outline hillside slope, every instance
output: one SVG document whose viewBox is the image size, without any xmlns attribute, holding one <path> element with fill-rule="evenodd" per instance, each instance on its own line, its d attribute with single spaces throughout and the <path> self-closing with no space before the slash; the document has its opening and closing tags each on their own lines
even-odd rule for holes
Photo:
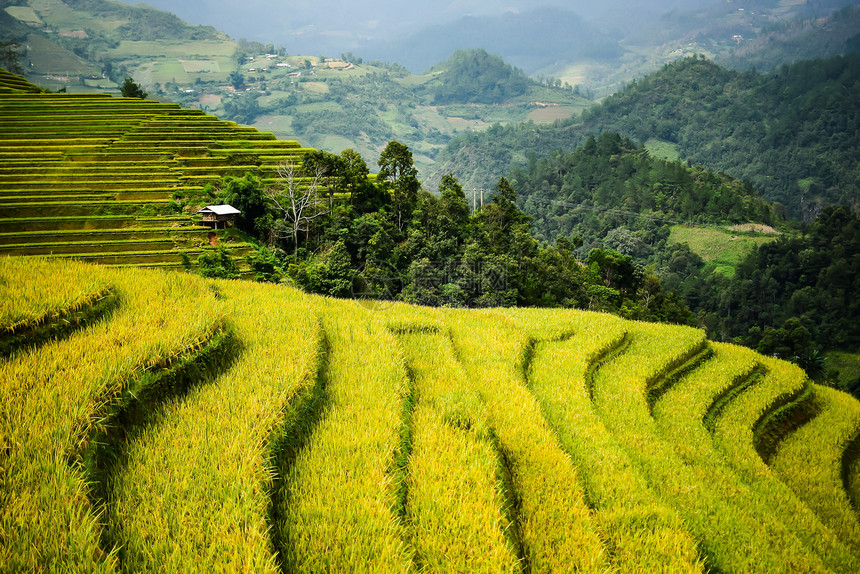
<svg viewBox="0 0 860 574">
<path fill-rule="evenodd" d="M 735 49 L 715 60 L 722 65 L 735 69 L 748 69 L 755 68 L 761 71 L 772 71 L 784 64 L 790 64 L 799 61 L 860 52 L 860 5 L 855 3 L 834 12 L 826 17 L 801 18 L 764 27 L 755 38 L 744 42 Z"/>
<path fill-rule="evenodd" d="M 237 46 L 227 35 L 211 27 L 189 25 L 172 14 L 141 3 L 132 6 L 111 0 L 58 0 L 24 1 L 0 0 L 0 40 L 20 43 L 21 64 L 31 80 L 51 83 L 52 88 L 67 85 L 98 89 L 117 88 L 128 74 L 146 57 L 149 73 L 164 73 L 175 82 L 191 82 L 187 72 L 199 67 L 199 60 L 207 66 L 202 70 L 223 81 L 232 67 L 231 57 Z"/>
<path fill-rule="evenodd" d="M 525 166 L 528 154 L 545 157 L 555 150 L 571 151 L 591 133 L 609 130 L 648 144 L 658 144 L 689 161 L 713 171 L 721 171 L 750 183 L 766 200 L 782 202 L 792 215 L 813 218 L 823 204 L 842 203 L 857 206 L 860 198 L 856 175 L 860 142 L 860 92 L 854 88 L 860 76 L 860 54 L 826 60 L 801 62 L 767 75 L 734 72 L 699 57 L 680 60 L 628 86 L 579 117 L 546 126 L 527 124 L 493 128 L 481 134 L 467 134 L 454 139 L 440 155 L 433 175 L 452 172 L 471 186 L 483 187 L 515 165 Z"/>
<path fill-rule="evenodd" d="M 308 296 L 283 286 L 207 280 L 183 274 L 0 257 L 0 300 L 13 307 L 0 309 L 0 340 L 21 333 L 0 365 L 0 501 L 0 562 L 11 570 L 67 569 L 106 572 L 163 569 L 181 573 L 201 570 L 410 572 L 424 569 L 499 572 L 607 571 L 692 572 L 856 572 L 860 566 L 858 506 L 860 403 L 845 394 L 811 384 L 797 367 L 732 345 L 709 343 L 697 329 L 635 322 L 584 311 L 519 309 L 460 310 L 413 307 L 380 300 L 348 301 Z M 60 336 L 39 340 L 38 328 L 57 324 Z M 62 321 L 71 308 L 85 315 L 77 324 Z"/>
<path fill-rule="evenodd" d="M 228 230 L 215 232 L 194 222 L 193 213 L 215 197 L 208 184 L 218 184 L 224 176 L 252 174 L 274 184 L 276 165 L 288 160 L 297 161 L 306 150 L 293 141 L 279 141 L 273 136 L 173 104 L 130 98 L 116 98 L 108 95 L 39 93 L 36 87 L 0 69 L 0 254 L 72 257 L 106 264 L 179 266 L 185 257 L 195 257 L 219 243 L 229 245 L 237 257 L 250 248 Z"/>
<path fill-rule="evenodd" d="M 237 42 L 211 27 L 187 25 L 172 14 L 141 5 L 130 6 L 110 0 L 22 0 L 12 7 L 0 1 L 0 41 L 17 41 L 21 65 L 31 82 L 55 90 L 66 89 L 74 92 L 117 91 L 129 75 L 154 97 L 203 110 L 239 124 L 252 125 L 283 138 L 297 138 L 309 146 L 336 152 L 353 148 L 368 158 L 376 158 L 390 140 L 405 141 L 415 152 L 419 169 L 426 170 L 453 134 L 474 129 L 481 130 L 495 122 L 509 123 L 531 119 L 542 124 L 576 114 L 593 102 L 556 81 L 527 81 L 527 89 L 488 102 L 470 97 L 479 87 L 466 84 L 467 96 L 438 106 L 429 90 L 447 65 L 444 61 L 432 74 L 411 75 L 400 64 L 388 64 L 338 52 L 342 57 L 288 54 L 282 46 L 241 39 Z M 434 65 L 451 55 L 445 51 Z"/>
<path fill-rule="evenodd" d="M 664 251 L 669 226 L 681 223 L 709 226 L 755 223 L 778 226 L 782 219 L 749 185 L 725 175 L 654 157 L 646 149 L 612 132 L 604 132 L 597 137 L 589 136 L 584 144 L 571 153 L 556 153 L 549 157 L 531 162 L 527 170 L 514 169 L 513 174 L 524 212 L 532 217 L 536 237 L 551 242 L 560 237 L 570 239 L 577 237 L 583 240 L 585 254 L 592 247 L 611 248 L 645 262 L 655 262 L 653 256 Z"/>
</svg>

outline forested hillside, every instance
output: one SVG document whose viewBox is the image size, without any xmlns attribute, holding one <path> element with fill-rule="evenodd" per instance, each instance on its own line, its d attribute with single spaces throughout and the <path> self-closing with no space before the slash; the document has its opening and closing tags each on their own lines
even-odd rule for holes
<svg viewBox="0 0 860 574">
<path fill-rule="evenodd" d="M 860 307 L 856 295 L 860 290 L 860 220 L 849 208 L 825 208 L 816 221 L 800 235 L 784 235 L 777 241 L 760 246 L 738 266 L 733 277 L 692 275 L 679 287 L 687 301 L 702 313 L 702 322 L 714 338 L 735 339 L 762 352 L 794 360 L 802 365 L 814 376 L 824 375 L 828 365 L 823 361 L 824 349 L 856 349 L 860 344 Z M 860 379 L 849 382 L 854 393 L 860 397 Z"/>
<path fill-rule="evenodd" d="M 507 173 L 513 166 L 526 164 L 528 152 L 543 157 L 558 149 L 572 151 L 590 133 L 610 130 L 650 145 L 660 144 L 687 161 L 746 180 L 769 201 L 782 203 L 791 215 L 812 219 L 823 205 L 837 203 L 857 205 L 860 200 L 857 175 L 860 138 L 860 54 L 820 61 L 801 62 L 767 75 L 726 70 L 700 57 L 681 60 L 627 87 L 579 117 L 546 126 L 527 124 L 506 127 L 496 126 L 481 134 L 457 136 L 439 156 L 435 173 L 451 172 L 462 177 L 467 186 L 485 187 L 495 173 Z"/>
<path fill-rule="evenodd" d="M 492 55 L 482 50 L 458 50 L 449 59 L 437 77 L 423 86 L 421 91 L 431 93 L 433 104 L 472 103 L 497 104 L 524 95 L 532 82 L 522 71 L 507 64 L 500 57 Z"/>
<path fill-rule="evenodd" d="M 652 157 L 645 148 L 612 132 L 604 132 L 596 138 L 593 134 L 573 153 L 557 152 L 546 158 L 531 157 L 527 169 L 514 169 L 513 177 L 525 213 L 533 217 L 535 236 L 548 242 L 560 237 L 571 239 L 579 237 L 587 248 L 606 246 L 644 260 L 659 250 L 659 242 L 666 239 L 669 225 L 680 223 L 708 224 L 777 223 L 781 218 L 749 185 L 728 176 L 688 166 L 680 161 L 670 161 Z"/>
</svg>

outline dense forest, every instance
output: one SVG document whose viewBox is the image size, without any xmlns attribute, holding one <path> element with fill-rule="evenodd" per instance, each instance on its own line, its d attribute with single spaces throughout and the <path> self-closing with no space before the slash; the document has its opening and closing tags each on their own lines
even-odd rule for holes
<svg viewBox="0 0 860 574">
<path fill-rule="evenodd" d="M 798 234 L 785 234 L 778 241 L 760 246 L 741 263 L 731 279 L 716 274 L 705 277 L 694 273 L 679 286 L 686 300 L 700 313 L 700 318 L 712 337 L 740 342 L 765 353 L 797 361 L 813 375 L 821 375 L 825 365 L 820 362 L 823 350 L 833 348 L 856 349 L 860 344 L 860 303 L 855 295 L 860 291 L 860 219 L 847 207 L 827 207 L 815 222 Z M 860 395 L 860 386 L 851 390 Z"/>
<path fill-rule="evenodd" d="M 642 142 L 657 141 L 672 145 L 683 160 L 748 181 L 769 201 L 782 203 L 791 215 L 812 220 L 824 205 L 842 203 L 856 206 L 860 201 L 857 175 L 860 134 L 860 54 L 824 60 L 800 62 L 767 75 L 725 69 L 701 57 L 686 58 L 665 66 L 662 70 L 630 85 L 578 117 L 543 127 L 528 123 L 514 126 L 494 126 L 485 133 L 456 136 L 439 156 L 437 172 L 460 175 L 467 186 L 486 186 L 493 174 L 508 173 L 513 166 L 526 166 L 524 149 L 543 157 L 557 150 L 573 150 L 589 134 L 602 131 L 614 131 Z"/>
<path fill-rule="evenodd" d="M 267 190 L 252 176 L 225 179 L 217 198 L 243 211 L 238 226 L 265 246 L 251 257 L 251 265 L 260 280 L 277 280 L 283 272 L 299 287 L 313 293 L 397 300 L 432 306 L 481 307 L 522 305 L 552 307 L 562 306 L 614 312 L 628 318 L 692 324 L 694 317 L 676 294 L 663 291 L 660 280 L 628 255 L 607 249 L 592 249 L 582 261 L 574 255 L 581 242 L 560 238 L 554 246 L 537 240 L 531 231 L 531 218 L 518 209 L 516 191 L 505 177 L 498 182 L 494 201 L 471 213 L 462 187 L 452 175 L 444 176 L 437 196 L 421 188 L 409 148 L 393 140 L 380 155 L 377 181 L 370 180 L 364 159 L 350 149 L 338 155 L 315 151 L 306 158 L 301 178 L 322 181 L 329 192 L 346 198 L 336 203 L 319 187 L 298 193 L 287 176 L 278 190 Z M 228 276 L 237 272 L 225 257 L 204 257 L 200 264 L 204 273 Z M 304 200 L 307 209 L 302 216 L 296 209 Z M 317 200 L 310 193 L 323 193 Z"/>
</svg>

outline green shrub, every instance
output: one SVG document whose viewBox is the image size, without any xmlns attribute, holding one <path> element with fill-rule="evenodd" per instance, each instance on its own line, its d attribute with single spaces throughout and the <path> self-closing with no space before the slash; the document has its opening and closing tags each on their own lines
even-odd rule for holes
<svg viewBox="0 0 860 574">
<path fill-rule="evenodd" d="M 221 245 L 217 252 L 203 253 L 199 255 L 197 263 L 200 275 L 211 278 L 217 278 L 234 279 L 239 277 L 239 269 L 237 265 L 230 255 L 230 251 Z"/>
</svg>

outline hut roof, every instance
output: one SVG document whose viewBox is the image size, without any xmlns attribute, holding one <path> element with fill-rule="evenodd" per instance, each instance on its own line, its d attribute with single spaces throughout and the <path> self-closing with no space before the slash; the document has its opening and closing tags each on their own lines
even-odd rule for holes
<svg viewBox="0 0 860 574">
<path fill-rule="evenodd" d="M 233 215 L 242 213 L 233 206 L 224 204 L 225 205 L 210 205 L 203 208 L 197 211 L 198 215 L 199 213 L 205 214 L 209 213 L 217 215 Z"/>
</svg>

